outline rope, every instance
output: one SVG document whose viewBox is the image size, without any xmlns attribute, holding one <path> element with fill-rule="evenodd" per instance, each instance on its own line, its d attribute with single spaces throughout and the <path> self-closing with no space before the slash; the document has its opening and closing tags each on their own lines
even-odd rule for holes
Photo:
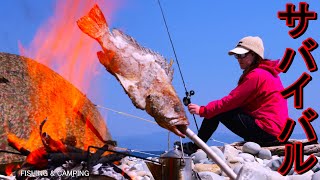
<svg viewBox="0 0 320 180">
<path fill-rule="evenodd" d="M 143 120 L 150 123 L 157 124 L 157 123 L 151 120 L 145 119 L 134 115 L 119 111 L 111 109 L 112 108 L 109 108 L 98 105 L 95 104 L 95 106 L 99 108 L 108 110 L 122 115 L 135 118 L 138 119 Z"/>
<path fill-rule="evenodd" d="M 99 105 L 94 104 L 94 106 L 98 107 L 99 108 L 111 111 L 125 116 L 131 117 L 145 121 L 150 123 L 157 124 L 157 123 L 151 120 L 150 120 L 143 118 L 130 114 L 123 112 L 119 111 L 109 108 Z M 212 138 L 210 138 L 210 140 L 223 144 L 229 144 L 222 141 L 219 141 Z M 168 150 L 170 146 L 170 131 L 168 131 L 169 135 L 168 133 Z"/>
<path fill-rule="evenodd" d="M 132 152 L 142 153 L 140 154 L 150 155 L 158 157 L 161 157 L 159 155 L 145 152 L 131 149 L 128 150 Z"/>
</svg>

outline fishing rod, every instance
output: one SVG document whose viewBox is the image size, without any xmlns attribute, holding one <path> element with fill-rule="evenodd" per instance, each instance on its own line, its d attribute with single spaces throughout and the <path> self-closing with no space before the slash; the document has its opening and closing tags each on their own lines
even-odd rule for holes
<svg viewBox="0 0 320 180">
<path fill-rule="evenodd" d="M 184 87 L 185 91 L 185 95 L 187 95 L 183 98 L 183 102 L 185 106 L 188 106 L 191 102 L 191 96 L 192 96 L 196 93 L 192 90 L 188 91 L 186 85 L 185 81 L 184 80 L 178 59 L 174 46 L 169 30 L 164 13 L 161 5 L 160 0 L 158 0 L 158 4 L 160 8 L 162 16 L 166 29 L 170 42 L 175 58 L 178 66 L 179 71 Z M 192 114 L 197 130 L 198 132 L 199 130 L 196 119 L 194 114 Z"/>
</svg>

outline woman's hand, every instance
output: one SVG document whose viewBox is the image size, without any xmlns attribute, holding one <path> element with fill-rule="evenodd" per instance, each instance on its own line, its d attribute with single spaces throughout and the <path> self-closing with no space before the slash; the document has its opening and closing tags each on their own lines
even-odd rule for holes
<svg viewBox="0 0 320 180">
<path fill-rule="evenodd" d="M 194 114 L 199 115 L 200 107 L 199 105 L 190 103 L 188 106 L 188 109 L 191 114 Z"/>
</svg>

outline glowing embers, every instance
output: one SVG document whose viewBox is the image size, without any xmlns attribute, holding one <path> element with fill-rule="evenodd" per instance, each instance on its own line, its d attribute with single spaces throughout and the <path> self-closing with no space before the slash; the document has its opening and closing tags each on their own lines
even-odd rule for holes
<svg viewBox="0 0 320 180">
<path fill-rule="evenodd" d="M 15 171 L 14 175 L 18 178 L 33 177 L 51 177 L 56 175 L 59 176 L 89 176 L 97 164 L 99 164 L 112 167 L 114 171 L 121 174 L 129 179 L 131 178 L 115 165 L 120 160 L 126 155 L 114 153 L 113 149 L 116 144 L 114 141 L 107 141 L 105 145 L 101 148 L 90 146 L 85 150 L 75 147 L 77 142 L 75 137 L 70 136 L 62 140 L 58 140 L 51 138 L 49 134 L 42 131 L 47 119 L 40 123 L 39 133 L 43 146 L 32 151 L 28 151 L 20 144 L 22 141 L 14 135 L 9 135 L 8 140 L 9 144 L 23 155 L 27 156 L 25 162 L 20 166 L 8 165 L 6 169 L 6 174 L 9 175 L 14 171 Z M 77 170 L 72 169 L 77 166 Z"/>
</svg>

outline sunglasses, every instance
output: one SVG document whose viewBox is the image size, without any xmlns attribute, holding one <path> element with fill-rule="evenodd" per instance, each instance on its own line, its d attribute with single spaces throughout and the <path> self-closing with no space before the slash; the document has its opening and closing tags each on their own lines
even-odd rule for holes
<svg viewBox="0 0 320 180">
<path fill-rule="evenodd" d="M 238 59 L 242 59 L 246 57 L 250 52 L 248 52 L 244 54 L 234 54 L 235 58 Z"/>
</svg>

